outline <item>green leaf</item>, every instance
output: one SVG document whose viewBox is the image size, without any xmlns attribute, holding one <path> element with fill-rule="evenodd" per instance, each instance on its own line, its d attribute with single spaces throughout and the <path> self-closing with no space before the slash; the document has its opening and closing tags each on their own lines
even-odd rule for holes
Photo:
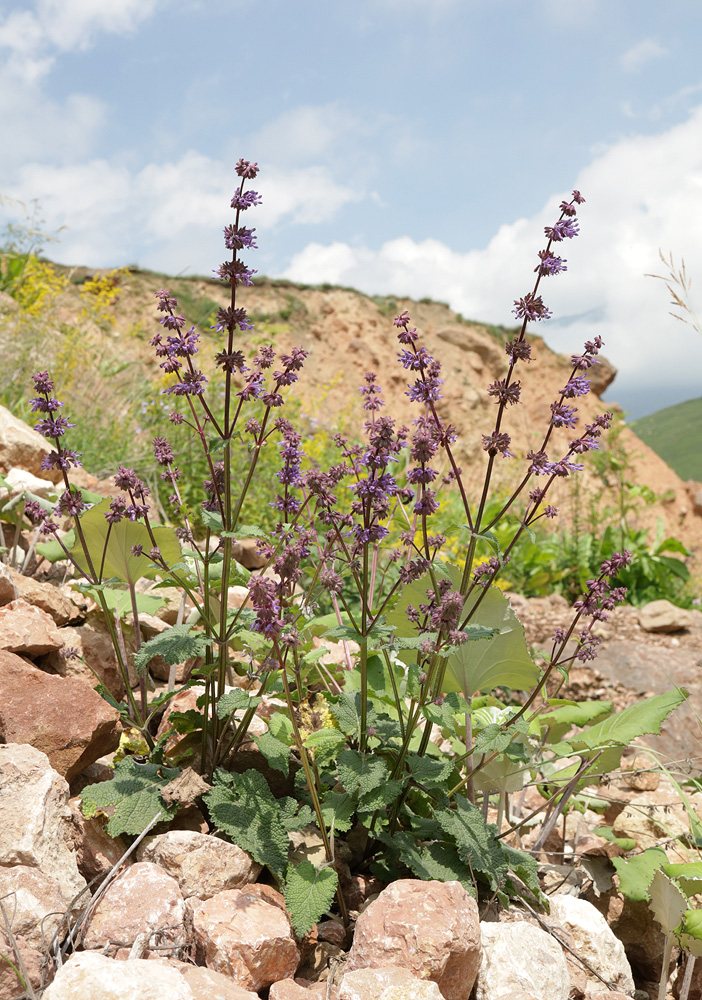
<svg viewBox="0 0 702 1000">
<path fill-rule="evenodd" d="M 357 789 L 362 795 L 375 788 L 387 779 L 388 767 L 384 760 L 369 753 L 362 753 L 352 750 L 345 750 L 338 757 L 338 771 L 339 779 L 347 792 L 353 794 Z"/>
<path fill-rule="evenodd" d="M 38 542 L 36 546 L 36 550 L 38 554 L 51 563 L 66 559 L 66 552 L 57 539 L 51 539 L 44 542 Z M 75 543 L 75 533 L 72 528 L 61 540 L 66 551 L 70 552 Z"/>
<path fill-rule="evenodd" d="M 259 737 L 255 737 L 254 741 L 259 749 L 263 754 L 272 768 L 281 772 L 287 776 L 289 772 L 290 757 L 291 751 L 287 745 L 274 737 L 268 730 Z"/>
<path fill-rule="evenodd" d="M 89 785 L 81 792 L 82 810 L 86 818 L 90 818 L 100 811 L 112 812 L 105 829 L 113 838 L 121 834 L 139 835 L 161 811 L 164 820 L 173 817 L 177 811 L 177 805 L 168 807 L 159 796 L 160 789 L 174 779 L 179 773 L 178 769 L 167 769 L 150 763 L 138 764 L 130 756 L 115 764 L 113 779 Z"/>
<path fill-rule="evenodd" d="M 573 726 L 584 727 L 603 716 L 610 716 L 613 710 L 613 703 L 608 701 L 596 701 L 576 702 L 563 699 L 551 699 L 549 703 L 550 709 L 537 717 L 532 724 L 531 729 L 536 734 L 548 732 L 548 743 L 560 742 L 562 738 Z"/>
<path fill-rule="evenodd" d="M 339 730 L 332 728 L 323 728 L 307 736 L 304 741 L 304 746 L 314 751 L 315 763 L 319 766 L 323 766 L 335 760 L 341 748 L 345 746 L 347 741 L 345 736 Z"/>
<path fill-rule="evenodd" d="M 103 594 L 108 608 L 112 611 L 116 610 L 120 618 L 133 612 L 131 596 L 129 590 L 118 590 L 114 588 L 106 587 L 95 588 L 91 587 L 80 587 L 82 592 L 90 595 L 94 600 L 98 600 L 97 595 L 98 591 Z M 135 592 L 134 596 L 138 614 L 153 614 L 165 604 L 165 599 L 156 595 Z"/>
<path fill-rule="evenodd" d="M 497 631 L 493 638 L 486 638 L 464 643 L 448 658 L 444 685 L 445 691 L 462 691 L 467 698 L 479 691 L 488 692 L 498 686 L 505 686 L 519 690 L 530 690 L 538 680 L 539 669 L 530 658 L 522 624 L 518 620 L 504 594 L 496 586 L 490 586 L 476 611 L 476 624 Z M 482 593 L 481 588 L 477 588 L 464 604 L 463 615 L 471 613 Z"/>
<path fill-rule="evenodd" d="M 351 819 L 355 812 L 356 806 L 356 797 L 347 793 L 327 792 L 321 805 L 321 809 L 324 821 L 327 828 L 333 827 L 336 832 L 347 832 L 351 827 Z"/>
<path fill-rule="evenodd" d="M 269 718 L 269 730 L 274 737 L 289 746 L 293 744 L 293 727 L 290 718 L 285 714 L 281 712 L 276 712 Z"/>
<path fill-rule="evenodd" d="M 134 657 L 134 666 L 139 674 L 143 674 L 150 660 L 159 655 L 170 665 L 179 664 L 192 657 L 204 656 L 207 649 L 213 641 L 201 632 L 193 633 L 190 625 L 175 625 L 144 643 Z"/>
<path fill-rule="evenodd" d="M 412 776 L 419 784 L 428 787 L 441 786 L 453 773 L 456 765 L 450 760 L 443 758 L 438 759 L 433 757 L 408 754 L 406 758 L 407 765 Z"/>
<path fill-rule="evenodd" d="M 648 890 L 654 874 L 659 869 L 668 861 L 665 851 L 658 847 L 652 847 L 629 859 L 613 858 L 612 862 L 619 877 L 621 893 L 634 901 L 649 900 Z"/>
<path fill-rule="evenodd" d="M 435 815 L 445 833 L 453 838 L 460 858 L 469 865 L 475 875 L 482 875 L 493 891 L 499 887 L 507 874 L 508 866 L 504 853 L 499 842 L 495 840 L 494 828 L 489 828 L 484 819 L 481 811 L 462 796 L 455 796 L 456 810 L 446 808 L 437 810 Z"/>
<path fill-rule="evenodd" d="M 702 910 L 696 909 L 692 910 L 688 909 L 684 915 L 681 930 L 680 939 L 680 943 L 683 948 L 696 958 L 702 957 Z"/>
<path fill-rule="evenodd" d="M 508 730 L 503 730 L 501 725 L 496 723 L 490 723 L 482 729 L 475 739 L 473 749 L 481 753 L 488 753 L 493 751 L 504 752 L 513 740 L 513 734 Z"/>
<path fill-rule="evenodd" d="M 535 858 L 525 853 L 500 842 L 503 853 L 511 871 L 543 905 L 546 899 L 540 887 L 539 876 L 539 867 Z M 546 900 L 546 908 L 549 906 Z"/>
<path fill-rule="evenodd" d="M 202 521 L 205 527 L 215 534 L 221 534 L 223 527 L 223 522 L 220 514 L 216 512 L 201 509 L 199 513 Z"/>
<path fill-rule="evenodd" d="M 147 555 L 135 556 L 131 551 L 133 546 L 141 545 L 145 554 L 154 546 L 145 524 L 124 518 L 119 522 L 110 526 L 105 519 L 105 513 L 109 510 L 110 498 L 105 498 L 102 502 L 84 512 L 79 518 L 81 529 L 94 567 L 99 568 L 105 552 L 103 578 L 115 577 L 125 583 L 133 583 L 140 577 L 152 577 L 156 571 Z M 152 528 L 156 543 L 166 564 L 173 564 L 181 560 L 181 547 L 174 529 L 162 525 Z M 76 541 L 70 551 L 72 557 L 80 568 L 88 575 L 88 567 L 80 541 Z"/>
<path fill-rule="evenodd" d="M 259 705 L 262 699 L 258 697 L 250 695 L 247 691 L 241 688 L 233 688 L 222 695 L 217 702 L 216 711 L 218 718 L 223 719 L 229 718 L 233 712 L 247 709 Z"/>
<path fill-rule="evenodd" d="M 574 748 L 598 749 L 613 744 L 624 746 L 629 745 L 635 738 L 645 734 L 659 734 L 661 726 L 669 714 L 687 699 L 687 692 L 683 689 L 677 689 L 638 702 L 594 725 L 567 742 Z"/>
<path fill-rule="evenodd" d="M 670 863 L 661 865 L 661 869 L 668 877 L 672 878 L 685 894 L 689 897 L 697 894 L 702 891 L 702 862 L 690 862 L 688 863 Z"/>
<path fill-rule="evenodd" d="M 687 899 L 678 886 L 658 868 L 654 874 L 648 889 L 649 899 L 649 904 L 655 919 L 660 925 L 666 935 L 672 932 L 681 922 L 688 905 Z"/>
<path fill-rule="evenodd" d="M 314 814 L 311 808 L 306 804 L 299 804 L 297 800 L 291 797 L 284 797 L 278 800 L 278 804 L 280 811 L 280 819 L 288 832 L 300 830 L 314 821 Z"/>
<path fill-rule="evenodd" d="M 477 894 L 469 866 L 460 859 L 454 846 L 446 843 L 434 843 L 418 846 L 412 836 L 406 833 L 398 833 L 389 838 L 398 848 L 401 860 L 417 878 L 424 880 L 434 880 L 444 882 L 456 880 L 475 898 Z"/>
<path fill-rule="evenodd" d="M 263 529 L 255 525 L 238 525 L 236 529 L 235 536 L 237 538 L 248 538 L 250 537 L 265 538 L 267 534 Z"/>
<path fill-rule="evenodd" d="M 308 861 L 304 861 L 288 872 L 284 895 L 287 910 L 296 933 L 300 937 L 307 933 L 329 909 L 336 893 L 338 878 L 336 871 L 329 867 L 318 870 Z"/>
<path fill-rule="evenodd" d="M 619 847 L 626 852 L 633 851 L 637 846 L 635 840 L 631 838 L 617 837 L 613 832 L 612 828 L 608 826 L 603 826 L 593 829 L 592 833 L 597 836 L 600 836 Z"/>
<path fill-rule="evenodd" d="M 372 789 L 361 795 L 358 803 L 357 810 L 359 813 L 366 813 L 381 809 L 393 803 L 401 792 L 403 787 L 402 782 L 394 780 L 387 780 L 377 787 Z"/>
<path fill-rule="evenodd" d="M 357 739 L 360 731 L 360 706 L 361 698 L 360 693 L 357 692 L 354 697 L 344 692 L 339 697 L 337 704 L 329 706 L 342 732 L 348 737 Z"/>
<path fill-rule="evenodd" d="M 217 783 L 203 798 L 217 827 L 225 832 L 235 844 L 250 854 L 262 865 L 266 865 L 282 879 L 287 863 L 289 840 L 278 806 L 263 775 L 254 770 L 249 770 L 240 775 L 234 775 L 221 771 L 215 773 Z"/>
</svg>

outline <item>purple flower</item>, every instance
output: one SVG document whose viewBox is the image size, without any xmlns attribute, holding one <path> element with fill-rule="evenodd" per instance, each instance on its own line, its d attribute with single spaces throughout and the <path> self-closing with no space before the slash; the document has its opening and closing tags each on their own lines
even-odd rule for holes
<svg viewBox="0 0 702 1000">
<path fill-rule="evenodd" d="M 189 395 L 202 395 L 204 391 L 204 385 L 208 380 L 201 371 L 185 371 L 182 376 L 182 381 L 174 384 L 162 392 L 165 394 L 173 394 L 178 396 Z"/>
<path fill-rule="evenodd" d="M 573 238 L 579 234 L 579 224 L 576 218 L 559 219 L 552 227 L 545 227 L 545 235 L 549 240 L 558 242 L 567 239 Z"/>
<path fill-rule="evenodd" d="M 48 517 L 48 513 L 37 500 L 25 500 L 24 507 L 24 513 L 35 524 L 45 521 Z"/>
<path fill-rule="evenodd" d="M 558 514 L 558 508 L 552 505 L 547 505 L 544 509 L 543 513 L 547 518 L 551 519 L 555 518 Z"/>
<path fill-rule="evenodd" d="M 252 162 L 240 158 L 237 162 L 235 169 L 237 175 L 245 179 L 253 179 L 257 176 L 259 169 L 257 162 L 250 163 Z"/>
<path fill-rule="evenodd" d="M 118 497 L 111 500 L 108 511 L 105 516 L 106 521 L 111 524 L 120 522 L 126 513 L 126 502 L 122 497 Z"/>
<path fill-rule="evenodd" d="M 226 372 L 232 374 L 235 370 L 243 374 L 249 370 L 245 363 L 245 358 L 242 351 L 236 350 L 231 352 L 224 351 L 218 352 L 215 356 L 215 362 L 217 366 L 222 368 Z"/>
<path fill-rule="evenodd" d="M 246 267 L 244 263 L 238 260 L 223 262 L 213 273 L 223 281 L 233 285 L 253 286 L 253 277 L 258 271 Z"/>
<path fill-rule="evenodd" d="M 54 513 L 74 517 L 78 515 L 87 508 L 87 504 L 83 501 L 81 491 L 68 489 L 63 492 L 59 498 Z"/>
<path fill-rule="evenodd" d="M 161 465 L 167 465 L 173 462 L 174 458 L 174 452 L 167 439 L 160 437 L 154 437 L 153 442 L 153 449 L 156 462 Z"/>
<path fill-rule="evenodd" d="M 255 207 L 262 204 L 262 199 L 258 192 L 251 190 L 242 194 L 238 193 L 231 199 L 231 207 L 243 211 L 251 207 Z"/>
<path fill-rule="evenodd" d="M 78 467 L 82 464 L 80 460 L 82 454 L 73 450 L 62 448 L 60 452 L 52 451 L 42 459 L 41 466 L 41 470 L 49 470 L 53 468 L 57 468 L 67 472 L 71 466 Z"/>
<path fill-rule="evenodd" d="M 526 457 L 532 461 L 528 471 L 532 474 L 541 475 L 549 474 L 550 463 L 547 454 L 543 451 L 534 452 L 529 450 Z"/>
<path fill-rule="evenodd" d="M 31 410 L 35 412 L 54 412 L 65 405 L 63 403 L 51 397 L 47 398 L 41 397 L 31 398 L 30 403 Z"/>
<path fill-rule="evenodd" d="M 49 372 L 45 370 L 36 373 L 32 377 L 34 383 L 35 391 L 49 396 L 54 390 L 54 382 L 49 376 Z"/>
<path fill-rule="evenodd" d="M 566 398 L 572 398 L 587 394 L 590 390 L 590 380 L 582 376 L 575 376 L 570 379 L 566 385 L 560 392 Z"/>
<path fill-rule="evenodd" d="M 548 250 L 541 250 L 538 255 L 540 259 L 540 264 L 533 270 L 541 276 L 551 276 L 566 271 L 567 269 L 565 260 L 553 254 Z"/>
<path fill-rule="evenodd" d="M 572 200 L 578 204 L 586 203 L 584 198 L 577 189 L 572 192 Z"/>
<path fill-rule="evenodd" d="M 493 431 L 491 435 L 482 435 L 483 443 L 483 449 L 491 455 L 502 454 L 504 458 L 510 458 L 515 456 L 508 450 L 511 440 L 510 436 L 504 432 Z"/>
<path fill-rule="evenodd" d="M 428 377 L 422 380 L 417 380 L 405 393 L 411 401 L 425 403 L 439 400 L 442 394 L 440 388 L 446 380 Z"/>
<path fill-rule="evenodd" d="M 513 365 L 520 360 L 528 362 L 532 361 L 531 354 L 531 347 L 529 343 L 524 340 L 515 339 L 506 343 L 505 350 Z"/>
<path fill-rule="evenodd" d="M 555 402 L 551 404 L 552 420 L 553 426 L 557 427 L 562 426 L 571 428 L 575 427 L 577 420 L 574 413 L 577 413 L 577 408 L 568 406 L 567 404 Z"/>
<path fill-rule="evenodd" d="M 570 462 L 564 458 L 557 462 L 549 464 L 547 471 L 549 475 L 560 477 L 568 477 L 573 472 L 581 471 L 584 467 L 583 464 Z"/>
<path fill-rule="evenodd" d="M 143 545 L 136 544 L 131 547 L 131 554 L 136 557 L 142 556 L 143 552 Z"/>
<path fill-rule="evenodd" d="M 518 381 L 508 384 L 506 379 L 494 381 L 488 388 L 488 395 L 495 397 L 497 402 L 501 405 L 514 405 L 519 402 L 521 389 L 521 385 Z"/>
<path fill-rule="evenodd" d="M 159 301 L 158 302 L 158 311 L 170 311 L 176 308 L 178 304 L 176 297 L 171 297 L 169 290 L 161 288 L 155 295 Z"/>
<path fill-rule="evenodd" d="M 245 248 L 250 249 L 257 249 L 257 245 L 254 237 L 255 229 L 250 229 L 243 227 L 238 228 L 232 225 L 228 225 L 224 227 L 224 239 L 225 245 L 229 250 L 237 251 Z"/>
<path fill-rule="evenodd" d="M 421 516 L 429 516 L 438 510 L 440 505 L 436 499 L 436 492 L 425 488 L 421 496 L 414 505 L 413 509 L 415 513 Z"/>
<path fill-rule="evenodd" d="M 213 328 L 220 332 L 232 329 L 237 326 L 243 331 L 254 329 L 253 325 L 247 321 L 247 311 L 243 308 L 235 308 L 227 307 L 226 309 L 220 307 L 217 312 L 217 322 Z"/>
<path fill-rule="evenodd" d="M 514 307 L 513 312 L 517 318 L 529 321 L 536 321 L 549 319 L 552 315 L 550 311 L 544 304 L 541 296 L 535 296 L 534 293 L 528 293 L 522 298 L 514 301 Z"/>
<path fill-rule="evenodd" d="M 35 429 L 46 438 L 51 438 L 55 439 L 64 435 L 67 429 L 75 426 L 75 424 L 70 423 L 67 418 L 59 416 L 50 416 L 43 418 L 34 425 Z"/>
<path fill-rule="evenodd" d="M 168 314 L 160 319 L 159 323 L 167 329 L 174 330 L 180 330 L 185 324 L 186 320 L 184 315 L 176 315 Z"/>
</svg>

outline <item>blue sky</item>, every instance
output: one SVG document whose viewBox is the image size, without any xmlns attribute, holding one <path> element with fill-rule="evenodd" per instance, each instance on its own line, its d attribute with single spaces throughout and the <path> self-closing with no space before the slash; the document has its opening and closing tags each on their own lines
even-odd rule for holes
<svg viewBox="0 0 702 1000">
<path fill-rule="evenodd" d="M 576 186 L 584 193 L 580 236 L 563 247 L 569 271 L 546 282 L 542 293 L 555 318 L 538 329 L 554 349 L 569 353 L 597 333 L 620 373 L 610 394 L 635 416 L 702 393 L 702 335 L 669 317 L 665 288 L 644 274 L 659 271 L 658 250 L 684 257 L 697 289 L 702 282 L 702 7 L 697 0 L 573 0 L 344 0 L 325 2 L 277 0 L 0 0 L 0 155 L 0 195 L 40 202 L 47 229 L 66 226 L 49 255 L 64 263 L 110 266 L 132 263 L 174 273 L 210 273 L 222 257 L 220 237 L 233 187 L 233 164 L 240 155 L 260 162 L 263 203 L 255 219 L 261 245 L 254 265 L 263 273 L 313 283 L 331 281 L 376 293 L 433 296 L 473 319 L 509 324 L 512 301 L 529 289 L 544 226 L 556 218 L 558 201 Z"/>
</svg>

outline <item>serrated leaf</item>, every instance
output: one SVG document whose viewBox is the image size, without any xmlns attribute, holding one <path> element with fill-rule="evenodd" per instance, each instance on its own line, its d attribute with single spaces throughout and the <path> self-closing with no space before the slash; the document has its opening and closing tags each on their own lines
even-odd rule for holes
<svg viewBox="0 0 702 1000">
<path fill-rule="evenodd" d="M 441 785 L 452 775 L 455 769 L 455 764 L 450 760 L 418 755 L 410 753 L 405 757 L 408 768 L 413 778 L 420 784 L 427 787 Z"/>
<path fill-rule="evenodd" d="M 293 740 L 293 726 L 289 717 L 282 712 L 276 712 L 269 718 L 269 730 L 275 738 L 291 747 Z"/>
<path fill-rule="evenodd" d="M 667 863 L 668 859 L 664 850 L 659 847 L 652 847 L 629 859 L 613 858 L 612 861 L 620 881 L 620 890 L 622 894 L 635 901 L 648 900 L 648 889 L 656 870 L 660 869 L 662 865 Z"/>
<path fill-rule="evenodd" d="M 490 723 L 476 736 L 473 749 L 481 753 L 488 753 L 494 751 L 501 753 L 505 751 L 512 741 L 512 733 L 508 730 L 503 730 L 501 725 L 496 723 Z"/>
<path fill-rule="evenodd" d="M 356 797 L 347 793 L 328 792 L 320 806 L 325 824 L 328 829 L 333 826 L 336 832 L 347 832 L 351 827 L 351 819 L 355 812 L 356 806 Z"/>
<path fill-rule="evenodd" d="M 215 534 L 220 534 L 223 529 L 223 523 L 221 515 L 216 512 L 201 509 L 199 513 L 202 521 L 206 528 Z"/>
<path fill-rule="evenodd" d="M 338 771 L 339 779 L 347 792 L 352 794 L 357 791 L 362 795 L 374 789 L 387 779 L 388 767 L 384 760 L 369 753 L 363 753 L 353 750 L 345 750 L 338 757 Z"/>
<path fill-rule="evenodd" d="M 319 766 L 323 766 L 335 760 L 341 748 L 345 746 L 347 741 L 343 733 L 333 728 L 324 728 L 308 735 L 304 741 L 304 746 L 314 752 L 315 763 Z"/>
<path fill-rule="evenodd" d="M 659 734 L 661 726 L 670 713 L 686 700 L 687 692 L 682 689 L 676 689 L 635 703 L 587 729 L 569 740 L 568 744 L 575 748 L 597 749 L 612 744 L 627 746 L 636 738 L 642 735 Z"/>
<path fill-rule="evenodd" d="M 86 786 L 81 795 L 82 810 L 87 819 L 102 811 L 115 807 L 105 828 L 113 838 L 121 834 L 139 835 L 160 811 L 165 819 L 173 817 L 177 811 L 177 806 L 167 807 L 159 795 L 160 789 L 171 782 L 179 773 L 178 769 L 160 767 L 152 763 L 138 764 L 129 756 L 115 764 L 114 775 L 111 780 Z"/>
<path fill-rule="evenodd" d="M 678 886 L 659 869 L 657 869 L 648 888 L 649 904 L 655 919 L 660 925 L 666 935 L 672 932 L 681 922 L 688 905 L 687 899 Z"/>
<path fill-rule="evenodd" d="M 696 909 L 688 909 L 684 915 L 681 930 L 680 939 L 680 943 L 683 948 L 696 958 L 702 958 L 702 910 Z"/>
<path fill-rule="evenodd" d="M 494 831 L 488 827 L 480 810 L 461 795 L 454 798 L 456 810 L 446 808 L 437 810 L 435 815 L 445 833 L 454 839 L 460 859 L 469 864 L 475 876 L 482 876 L 494 892 L 507 875 L 508 867 L 500 842 L 496 841 Z"/>
<path fill-rule="evenodd" d="M 234 688 L 224 693 L 218 700 L 216 707 L 216 712 L 219 719 L 227 719 L 233 712 L 247 709 L 258 705 L 261 701 L 260 697 L 252 696 L 245 690 L 241 688 Z"/>
<path fill-rule="evenodd" d="M 253 856 L 260 864 L 268 866 L 274 873 L 282 878 L 286 867 L 289 842 L 286 829 L 276 802 L 264 777 L 256 770 L 249 770 L 240 775 L 231 775 L 226 772 L 216 772 L 218 782 L 204 798 L 214 823 L 229 836 L 232 842 Z"/>
<path fill-rule="evenodd" d="M 286 796 L 278 800 L 281 821 L 288 832 L 300 830 L 314 821 L 314 814 L 311 808 L 306 804 L 299 804 L 297 800 L 291 797 Z"/>
<path fill-rule="evenodd" d="M 289 746 L 277 739 L 268 731 L 259 736 L 255 737 L 254 741 L 261 752 L 265 757 L 271 767 L 287 776 L 289 773 L 289 767 L 291 751 Z"/>
<path fill-rule="evenodd" d="M 134 657 L 134 666 L 139 674 L 143 674 L 150 660 L 157 656 L 161 656 L 167 664 L 172 665 L 181 663 L 192 657 L 204 656 L 207 649 L 212 644 L 212 640 L 203 633 L 192 633 L 190 625 L 175 625 L 144 643 Z"/>
<path fill-rule="evenodd" d="M 666 863 L 661 866 L 662 872 L 675 881 L 688 898 L 702 892 L 702 862 L 679 863 Z"/>
<path fill-rule="evenodd" d="M 344 692 L 339 697 L 337 704 L 330 706 L 331 711 L 335 718 L 341 730 L 347 737 L 354 738 L 358 738 L 360 730 L 360 693 L 356 693 L 354 697 Z"/>
<path fill-rule="evenodd" d="M 330 907 L 335 895 L 338 883 L 338 877 L 334 868 L 328 867 L 318 870 L 308 861 L 304 861 L 288 872 L 284 895 L 286 906 L 294 929 L 300 937 L 307 933 Z"/>
<path fill-rule="evenodd" d="M 443 882 L 454 881 L 460 882 L 469 894 L 476 898 L 477 894 L 469 866 L 462 861 L 453 845 L 445 843 L 434 843 L 418 846 L 410 834 L 396 834 L 391 838 L 399 849 L 400 858 L 416 877 L 423 880 L 434 880 Z"/>
<path fill-rule="evenodd" d="M 403 784 L 399 781 L 393 780 L 389 780 L 360 796 L 357 808 L 358 813 L 366 813 L 381 809 L 393 803 L 402 790 Z"/>
<path fill-rule="evenodd" d="M 544 904 L 545 898 L 540 886 L 539 877 L 539 867 L 535 858 L 525 853 L 500 842 L 502 849 L 511 872 L 519 878 L 540 903 Z"/>
</svg>

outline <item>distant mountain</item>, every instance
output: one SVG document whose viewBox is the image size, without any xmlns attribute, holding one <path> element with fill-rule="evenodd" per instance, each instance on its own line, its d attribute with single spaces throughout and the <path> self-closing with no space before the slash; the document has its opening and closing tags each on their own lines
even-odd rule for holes
<svg viewBox="0 0 702 1000">
<path fill-rule="evenodd" d="M 664 409 L 629 423 L 632 430 L 676 472 L 681 479 L 702 481 L 702 396 Z"/>
</svg>

